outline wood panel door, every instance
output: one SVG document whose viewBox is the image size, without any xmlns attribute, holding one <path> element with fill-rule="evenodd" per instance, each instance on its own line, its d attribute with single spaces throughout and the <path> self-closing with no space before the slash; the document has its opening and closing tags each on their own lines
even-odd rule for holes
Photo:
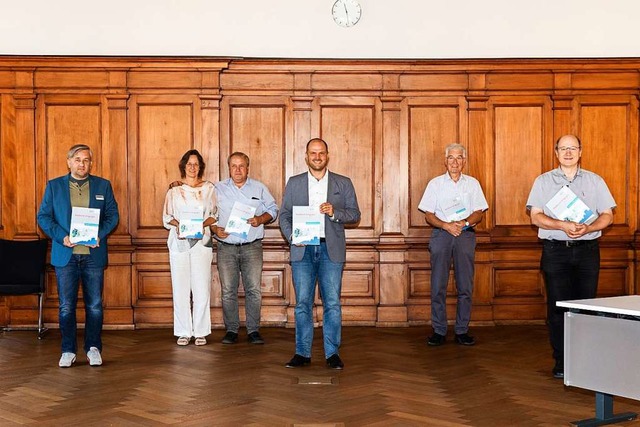
<svg viewBox="0 0 640 427">
<path fill-rule="evenodd" d="M 408 224 L 407 236 L 424 236 L 430 233 L 430 228 L 427 224 L 423 212 L 418 210 L 418 206 L 428 183 L 432 179 L 446 172 L 445 161 L 445 147 L 452 143 L 460 143 L 466 147 L 469 153 L 467 133 L 467 113 L 463 97 L 426 97 L 424 98 L 408 98 L 403 115 L 403 123 L 406 127 L 406 132 L 403 132 L 403 144 L 408 153 L 408 162 L 409 176 L 408 187 L 404 190 L 408 192 L 408 204 L 407 208 Z M 463 173 L 470 173 L 466 169 Z"/>
</svg>

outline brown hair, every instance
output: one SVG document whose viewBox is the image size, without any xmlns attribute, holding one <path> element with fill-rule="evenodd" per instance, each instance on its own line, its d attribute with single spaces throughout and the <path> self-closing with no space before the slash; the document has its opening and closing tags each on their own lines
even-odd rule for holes
<svg viewBox="0 0 640 427">
<path fill-rule="evenodd" d="M 179 163 L 179 167 L 181 178 L 185 179 L 186 175 L 186 165 L 189 159 L 192 155 L 196 156 L 198 160 L 199 166 L 198 178 L 201 179 L 204 173 L 206 165 L 201 155 L 197 150 L 193 149 L 186 152 L 182 157 Z"/>
</svg>

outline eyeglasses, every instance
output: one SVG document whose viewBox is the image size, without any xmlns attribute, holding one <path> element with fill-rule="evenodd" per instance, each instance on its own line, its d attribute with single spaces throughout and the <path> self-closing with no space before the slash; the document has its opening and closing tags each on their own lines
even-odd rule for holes
<svg viewBox="0 0 640 427">
<path fill-rule="evenodd" d="M 454 160 L 460 162 L 461 162 L 466 159 L 464 158 L 466 157 L 458 156 L 450 156 L 452 155 L 448 156 L 447 155 L 446 160 L 449 162 L 453 162 Z"/>
<path fill-rule="evenodd" d="M 198 168 L 200 167 L 199 163 L 188 163 L 187 162 L 186 167 L 191 168 Z"/>
<path fill-rule="evenodd" d="M 558 147 L 556 148 L 559 152 L 564 153 L 568 151 L 569 152 L 576 152 L 580 150 L 581 148 L 577 146 L 569 146 L 567 147 Z"/>
</svg>

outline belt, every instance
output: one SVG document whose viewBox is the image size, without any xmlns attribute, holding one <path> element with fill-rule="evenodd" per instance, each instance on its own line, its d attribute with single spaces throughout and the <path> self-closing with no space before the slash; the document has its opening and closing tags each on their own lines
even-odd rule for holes
<svg viewBox="0 0 640 427">
<path fill-rule="evenodd" d="M 241 246 L 251 245 L 252 244 L 260 241 L 263 239 L 257 239 L 253 241 L 249 242 L 237 243 L 228 243 L 218 239 L 215 239 L 217 242 L 223 244 L 223 245 L 240 247 Z"/>
<path fill-rule="evenodd" d="M 556 246 L 573 247 L 597 243 L 597 239 L 585 240 L 558 240 L 548 239 L 542 243 L 552 246 Z"/>
</svg>

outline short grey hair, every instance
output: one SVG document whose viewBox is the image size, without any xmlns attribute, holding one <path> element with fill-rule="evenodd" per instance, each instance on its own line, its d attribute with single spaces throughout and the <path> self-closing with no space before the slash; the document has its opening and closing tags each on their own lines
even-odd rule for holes
<svg viewBox="0 0 640 427">
<path fill-rule="evenodd" d="M 463 158 L 466 158 L 466 148 L 462 145 L 458 143 L 453 143 L 448 145 L 445 149 L 445 158 L 448 157 L 450 151 L 455 150 L 461 150 L 462 152 Z"/>
<path fill-rule="evenodd" d="M 77 152 L 86 150 L 89 151 L 91 160 L 93 158 L 93 154 L 91 149 L 88 145 L 82 144 L 77 144 L 72 146 L 69 150 L 67 155 L 67 159 L 71 159 L 75 156 Z"/>
</svg>

